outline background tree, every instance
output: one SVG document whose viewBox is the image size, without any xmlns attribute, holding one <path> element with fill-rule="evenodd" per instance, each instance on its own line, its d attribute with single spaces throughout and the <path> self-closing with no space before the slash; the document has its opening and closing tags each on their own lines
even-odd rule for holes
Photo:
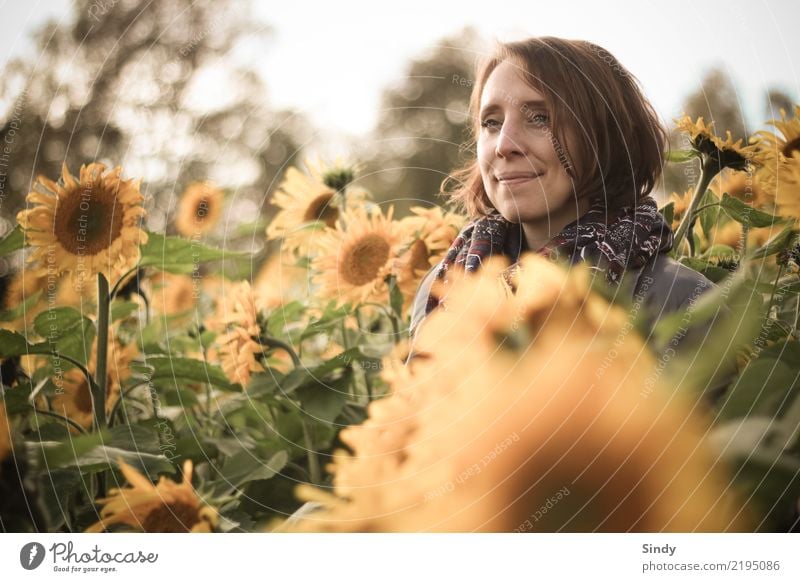
<svg viewBox="0 0 800 582">
<path fill-rule="evenodd" d="M 6 109 L 0 113 L 0 142 L 10 146 L 0 162 L 5 176 L 0 212 L 9 228 L 36 174 L 57 178 L 63 160 L 75 171 L 82 164 L 96 160 L 124 167 L 126 175 L 143 178 L 149 213 L 149 229 L 168 229 L 178 194 L 192 180 L 209 179 L 236 192 L 231 207 L 235 217 L 246 203 L 250 221 L 254 204 L 265 210 L 264 195 L 277 184 L 281 167 L 292 161 L 310 129 L 303 118 L 290 111 L 272 111 L 266 99 L 267 90 L 257 73 L 237 63 L 233 55 L 241 40 L 262 41 L 270 30 L 256 25 L 247 0 L 161 0 L 147 3 L 77 0 L 71 24 L 64 26 L 48 23 L 35 33 L 37 57 L 9 63 L 0 80 L 0 98 Z"/>
<path fill-rule="evenodd" d="M 402 82 L 384 91 L 378 124 L 361 159 L 366 161 L 363 184 L 379 197 L 381 192 L 385 201 L 393 201 L 400 213 L 421 202 L 440 203 L 436 196 L 442 181 L 448 173 L 463 163 L 466 152 L 461 151 L 461 145 L 468 136 L 467 106 L 474 81 L 472 77 L 475 61 L 481 56 L 480 49 L 481 43 L 476 31 L 467 27 L 456 35 L 444 39 L 427 54 L 411 61 Z"/>
</svg>

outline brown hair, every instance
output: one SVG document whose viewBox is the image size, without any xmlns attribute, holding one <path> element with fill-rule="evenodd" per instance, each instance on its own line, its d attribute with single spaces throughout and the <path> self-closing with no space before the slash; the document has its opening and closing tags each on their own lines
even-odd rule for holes
<svg viewBox="0 0 800 582">
<path fill-rule="evenodd" d="M 490 75 L 501 62 L 510 61 L 519 66 L 529 84 L 545 96 L 551 115 L 554 145 L 570 143 L 566 158 L 572 167 L 577 194 L 611 209 L 632 205 L 652 191 L 662 172 L 667 141 L 667 134 L 654 109 L 642 92 L 636 79 L 606 50 L 587 41 L 568 40 L 552 37 L 539 37 L 517 42 L 499 44 L 493 55 L 479 65 L 470 101 L 471 128 L 472 136 L 467 146 L 472 147 L 473 157 L 467 164 L 444 180 L 441 189 L 446 194 L 450 183 L 456 184 L 449 196 L 472 217 L 486 215 L 493 210 L 484 188 L 474 149 L 480 126 L 479 111 L 481 94 Z"/>
</svg>

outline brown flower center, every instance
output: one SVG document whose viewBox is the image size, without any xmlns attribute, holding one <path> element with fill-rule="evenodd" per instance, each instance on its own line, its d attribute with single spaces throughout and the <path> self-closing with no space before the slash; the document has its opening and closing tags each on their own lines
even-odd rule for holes
<svg viewBox="0 0 800 582">
<path fill-rule="evenodd" d="M 76 408 L 83 413 L 91 414 L 93 409 L 92 404 L 92 400 L 90 390 L 85 378 L 83 378 L 78 385 L 74 397 L 74 403 Z"/>
<path fill-rule="evenodd" d="M 116 204 L 117 189 L 112 190 L 99 183 L 82 184 L 76 189 L 68 190 L 64 197 L 59 197 L 56 209 L 54 224 L 54 232 L 55 236 L 63 248 L 74 255 L 93 256 L 109 248 L 120 235 L 122 230 L 124 213 L 122 205 Z"/>
<path fill-rule="evenodd" d="M 307 207 L 303 217 L 303 222 L 322 221 L 330 228 L 334 228 L 339 215 L 338 211 L 331 203 L 334 196 L 334 192 L 325 192 L 312 200 Z"/>
<path fill-rule="evenodd" d="M 370 233 L 358 240 L 346 253 L 340 262 L 339 272 L 343 279 L 353 285 L 357 286 L 366 284 L 374 280 L 388 260 L 390 253 L 390 245 L 381 235 Z"/>
<path fill-rule="evenodd" d="M 183 502 L 177 501 L 171 504 L 162 503 L 146 515 L 142 522 L 142 527 L 145 532 L 152 533 L 184 533 L 189 532 L 194 525 L 199 521 L 197 507 Z"/>
<path fill-rule="evenodd" d="M 787 142 L 783 149 L 783 153 L 787 158 L 791 158 L 794 153 L 800 153 L 800 135 L 794 139 Z"/>
<path fill-rule="evenodd" d="M 201 223 L 207 220 L 209 214 L 210 200 L 208 197 L 204 196 L 198 200 L 194 210 L 195 222 Z"/>
</svg>

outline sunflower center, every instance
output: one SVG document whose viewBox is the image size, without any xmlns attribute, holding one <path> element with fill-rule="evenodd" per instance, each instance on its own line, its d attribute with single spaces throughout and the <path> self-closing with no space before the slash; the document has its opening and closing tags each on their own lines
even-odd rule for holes
<svg viewBox="0 0 800 582">
<path fill-rule="evenodd" d="M 325 192 L 312 200 L 307 207 L 303 217 L 304 222 L 321 221 L 325 223 L 329 228 L 334 228 L 339 215 L 338 211 L 331 203 L 334 196 L 334 192 Z"/>
<path fill-rule="evenodd" d="M 208 216 L 210 204 L 209 198 L 204 196 L 198 202 L 195 208 L 195 221 L 199 223 L 205 221 Z"/>
<path fill-rule="evenodd" d="M 160 532 L 167 533 L 187 533 L 199 521 L 197 508 L 190 504 L 179 502 L 175 502 L 171 504 L 162 503 L 146 515 L 142 522 L 142 527 L 145 532 L 154 533 Z"/>
<path fill-rule="evenodd" d="M 90 390 L 88 384 L 84 379 L 79 383 L 75 393 L 74 400 L 75 407 L 80 411 L 88 414 L 92 413 L 93 408 L 92 405 L 92 400 Z"/>
<path fill-rule="evenodd" d="M 55 236 L 64 249 L 74 255 L 92 256 L 108 249 L 121 234 L 123 223 L 123 207 L 116 205 L 116 191 L 105 188 L 97 184 L 82 185 L 79 189 L 68 191 L 66 195 L 58 200 L 54 225 Z"/>
<path fill-rule="evenodd" d="M 783 149 L 783 153 L 787 158 L 791 158 L 794 153 L 800 153 L 800 135 L 794 139 L 787 142 Z"/>
<path fill-rule="evenodd" d="M 384 238 L 377 234 L 372 233 L 363 237 L 354 244 L 345 255 L 340 263 L 340 275 L 349 283 L 356 286 L 367 284 L 375 279 L 390 257 L 390 245 Z"/>
</svg>

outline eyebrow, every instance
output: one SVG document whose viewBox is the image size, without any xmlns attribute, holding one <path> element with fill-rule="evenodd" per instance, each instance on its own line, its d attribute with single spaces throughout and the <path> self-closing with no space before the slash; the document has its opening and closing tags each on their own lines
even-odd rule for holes
<svg viewBox="0 0 800 582">
<path fill-rule="evenodd" d="M 520 110 L 540 108 L 547 108 L 547 103 L 543 100 L 529 100 L 520 104 Z M 480 112 L 481 117 L 485 115 L 502 109 L 501 105 L 495 102 L 489 102 Z M 511 100 L 506 100 L 506 102 L 514 102 Z"/>
</svg>

